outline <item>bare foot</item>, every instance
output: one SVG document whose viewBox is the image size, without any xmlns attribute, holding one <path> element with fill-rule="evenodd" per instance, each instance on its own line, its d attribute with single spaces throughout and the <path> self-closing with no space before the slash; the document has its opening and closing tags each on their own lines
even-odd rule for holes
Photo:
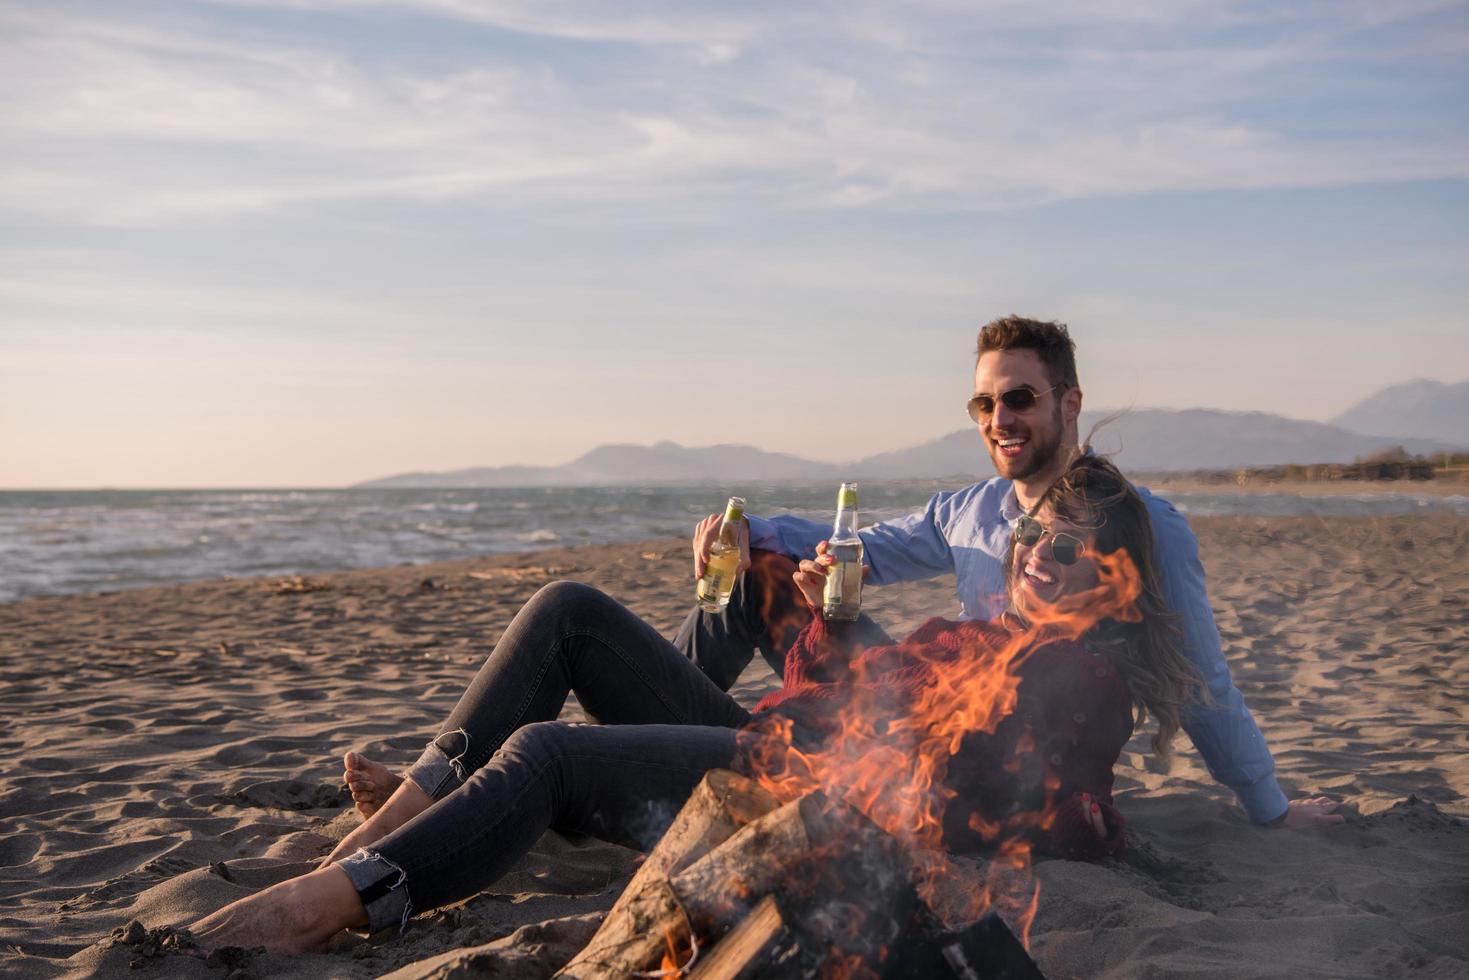
<svg viewBox="0 0 1469 980">
<path fill-rule="evenodd" d="M 263 947 L 272 952 L 296 953 L 322 951 L 335 935 L 344 929 L 367 924 L 367 916 L 355 889 L 341 868 L 329 867 L 283 882 L 234 903 L 187 927 L 203 953 L 227 946 Z"/>
<path fill-rule="evenodd" d="M 372 815 L 345 837 L 328 856 L 325 863 L 329 865 L 363 847 L 369 846 L 409 821 L 432 805 L 433 801 L 414 781 L 400 779 L 396 788 Z"/>
<path fill-rule="evenodd" d="M 347 752 L 344 757 L 344 780 L 351 793 L 356 808 L 364 820 L 371 817 L 387 800 L 402 782 L 402 778 L 380 763 L 371 760 L 357 752 Z"/>
</svg>

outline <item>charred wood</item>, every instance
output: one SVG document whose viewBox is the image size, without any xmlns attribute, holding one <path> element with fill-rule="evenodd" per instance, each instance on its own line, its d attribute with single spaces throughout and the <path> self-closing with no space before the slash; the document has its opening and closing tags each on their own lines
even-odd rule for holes
<svg viewBox="0 0 1469 980">
<path fill-rule="evenodd" d="M 931 978 L 954 978 L 958 980 L 1045 980 L 1044 975 L 998 912 L 991 911 L 963 929 L 910 937 L 898 956 L 891 975 L 902 980 L 927 980 Z"/>
</svg>

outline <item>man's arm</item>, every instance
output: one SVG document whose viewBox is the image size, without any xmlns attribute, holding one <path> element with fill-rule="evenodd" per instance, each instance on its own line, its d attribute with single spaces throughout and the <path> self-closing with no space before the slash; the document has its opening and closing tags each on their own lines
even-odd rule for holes
<svg viewBox="0 0 1469 980">
<path fill-rule="evenodd" d="M 1208 599 L 1197 541 L 1183 516 L 1167 502 L 1144 492 L 1153 527 L 1165 601 L 1180 618 L 1184 655 L 1197 667 L 1212 700 L 1210 704 L 1188 706 L 1180 721 L 1203 758 L 1212 777 L 1231 788 L 1252 821 L 1258 824 L 1272 824 L 1287 817 L 1288 801 L 1275 779 L 1275 765 L 1263 736 L 1233 681 L 1221 648 L 1219 633 Z"/>
<path fill-rule="evenodd" d="M 892 521 L 880 522 L 859 531 L 864 547 L 864 562 L 871 567 L 866 582 L 878 585 L 930 578 L 953 571 L 953 557 L 944 529 L 951 522 L 954 510 L 962 504 L 964 491 L 937 493 L 922 511 Z M 816 545 L 830 536 L 831 526 L 790 515 L 782 515 L 770 518 L 748 517 L 750 547 L 780 552 L 797 561 L 815 555 Z"/>
</svg>

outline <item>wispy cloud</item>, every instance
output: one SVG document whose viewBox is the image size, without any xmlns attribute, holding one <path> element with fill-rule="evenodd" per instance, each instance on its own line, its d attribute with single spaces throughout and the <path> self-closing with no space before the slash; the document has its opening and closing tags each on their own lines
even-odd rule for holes
<svg viewBox="0 0 1469 980">
<path fill-rule="evenodd" d="M 1446 96 L 1456 51 L 1435 24 L 1454 10 L 1443 3 L 1292 5 L 1139 2 L 856 5 L 543 4 L 458 0 L 220 0 L 163 14 L 123 17 L 110 4 L 0 11 L 0 59 L 8 97 L 1 105 L 0 211 L 91 224 L 144 225 L 254 214 L 331 202 L 461 200 L 495 207 L 639 203 L 677 197 L 730 207 L 934 210 L 1014 207 L 1068 198 L 1162 190 L 1317 186 L 1370 181 L 1469 176 L 1469 135 Z M 441 59 L 412 58 L 391 33 L 402 17 L 418 17 L 472 32 Z M 317 25 L 362 27 L 370 41 L 287 29 L 282 13 L 315 17 Z M 1353 111 L 1330 105 L 1337 86 L 1367 95 Z M 531 54 L 504 40 L 506 33 L 541 41 Z M 1364 63 L 1374 66 L 1370 84 L 1355 75 Z"/>
</svg>

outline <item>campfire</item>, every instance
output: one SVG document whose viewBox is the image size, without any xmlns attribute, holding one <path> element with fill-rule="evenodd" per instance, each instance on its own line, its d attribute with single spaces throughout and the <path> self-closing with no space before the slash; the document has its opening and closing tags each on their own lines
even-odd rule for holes
<svg viewBox="0 0 1469 980">
<path fill-rule="evenodd" d="M 916 863 L 910 850 L 851 807 L 813 791 L 785 805 L 753 781 L 730 771 L 710 772 L 623 893 L 588 946 L 556 976 L 578 980 L 612 977 L 688 977 L 694 980 L 764 977 L 872 977 L 1041 978 L 1021 943 L 994 912 L 963 928 L 951 928 L 951 916 L 964 906 L 941 902 L 937 908 L 918 897 L 918 885 L 942 865 L 949 873 L 941 899 L 960 894 L 980 883 L 939 853 Z"/>
<path fill-rule="evenodd" d="M 896 712 L 854 674 L 831 736 L 806 745 L 791 720 L 772 711 L 741 735 L 743 776 L 726 770 L 708 774 L 640 869 L 587 947 L 559 975 L 570 979 L 615 976 L 715 978 L 752 977 L 1040 977 L 1026 950 L 1039 896 L 1031 872 L 1031 833 L 1049 829 L 1054 786 L 1047 783 L 1042 806 L 996 814 L 949 812 L 957 794 L 945 785 L 950 763 L 966 738 L 990 735 L 1016 708 L 1020 680 L 1016 670 L 1044 639 L 1077 639 L 1100 619 L 1135 620 L 1140 578 L 1126 553 L 1098 558 L 1099 585 L 1050 607 L 996 651 L 956 651 L 925 664 L 926 681 L 915 698 Z M 982 843 L 987 859 L 977 873 L 950 859 L 943 849 L 956 824 Z"/>
</svg>

